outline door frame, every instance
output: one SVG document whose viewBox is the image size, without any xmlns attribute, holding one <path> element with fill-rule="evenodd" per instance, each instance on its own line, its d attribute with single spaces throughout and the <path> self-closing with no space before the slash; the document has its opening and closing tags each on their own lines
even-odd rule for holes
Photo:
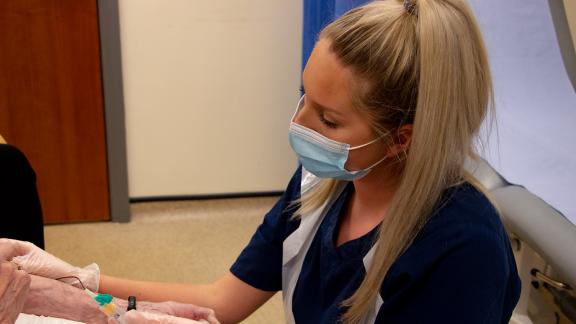
<svg viewBox="0 0 576 324">
<path fill-rule="evenodd" d="M 102 78 L 106 134 L 106 148 L 107 152 L 110 210 L 111 221 L 118 222 L 129 222 L 131 217 L 130 212 L 128 184 L 125 115 L 120 32 L 119 9 L 118 0 L 97 0 L 100 38 L 100 43 Z"/>
</svg>

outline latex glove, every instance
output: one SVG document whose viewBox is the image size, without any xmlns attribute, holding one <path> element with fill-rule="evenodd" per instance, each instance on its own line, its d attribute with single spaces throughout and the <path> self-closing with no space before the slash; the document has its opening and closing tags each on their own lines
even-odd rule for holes
<svg viewBox="0 0 576 324">
<path fill-rule="evenodd" d="M 18 243 L 24 243 L 26 242 L 4 238 L 0 238 L 0 261 L 12 261 L 13 257 L 26 254 L 29 249 Z"/>
<path fill-rule="evenodd" d="M 29 275 L 22 270 L 18 270 L 16 265 L 9 262 L 2 262 L 0 265 L 0 323 L 14 323 L 22 310 L 28 294 L 31 279 Z"/>
<path fill-rule="evenodd" d="M 124 314 L 124 322 L 127 324 L 153 324 L 157 323 L 166 324 L 186 324 L 209 323 L 214 323 L 206 320 L 202 320 L 198 321 L 169 315 L 154 313 L 150 313 L 136 310 L 132 310 Z"/>
<path fill-rule="evenodd" d="M 61 318 L 85 323 L 98 324 L 110 323 L 108 317 L 101 311 L 97 302 L 84 291 L 64 283 L 55 280 L 37 276 L 31 276 L 31 282 L 29 291 L 22 312 L 27 314 L 47 316 Z"/>
<path fill-rule="evenodd" d="M 0 251 L 5 250 L 12 250 L 13 255 L 17 255 L 12 260 L 28 273 L 52 279 L 58 279 L 64 282 L 74 285 L 75 287 L 82 288 L 82 286 L 75 278 L 59 279 L 63 277 L 75 277 L 79 278 L 84 287 L 92 291 L 98 291 L 100 271 L 98 265 L 94 263 L 84 268 L 75 267 L 60 259 L 48 253 L 29 242 L 7 239 L 0 239 L 0 247 Z"/>
<path fill-rule="evenodd" d="M 187 304 L 170 301 L 164 302 L 148 302 L 144 301 L 140 302 L 137 301 L 136 308 L 137 306 L 138 313 L 154 314 L 161 315 L 169 315 L 176 318 L 181 318 L 198 321 L 201 323 L 220 324 L 215 315 L 215 312 L 211 309 L 190 304 Z M 128 303 L 126 300 L 114 298 L 113 302 L 121 309 L 127 309 Z M 132 316 L 149 316 L 147 315 L 143 315 L 138 314 Z M 185 323 L 196 323 L 194 322 L 182 322 Z M 163 323 L 173 323 L 171 322 L 160 322 Z M 181 322 L 173 322 L 177 324 Z"/>
</svg>

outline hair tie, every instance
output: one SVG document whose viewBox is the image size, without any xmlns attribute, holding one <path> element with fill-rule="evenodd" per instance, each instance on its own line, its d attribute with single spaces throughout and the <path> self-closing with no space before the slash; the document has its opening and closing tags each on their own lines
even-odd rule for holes
<svg viewBox="0 0 576 324">
<path fill-rule="evenodd" d="M 418 15 L 418 10 L 415 3 L 413 1 L 415 0 L 404 0 L 404 7 L 406 11 L 412 15 L 417 17 Z"/>
</svg>

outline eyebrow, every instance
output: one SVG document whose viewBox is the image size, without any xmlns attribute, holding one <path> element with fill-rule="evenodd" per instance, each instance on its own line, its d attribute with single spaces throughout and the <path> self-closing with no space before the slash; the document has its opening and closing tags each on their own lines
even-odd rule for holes
<svg viewBox="0 0 576 324">
<path fill-rule="evenodd" d="M 342 116 L 342 112 L 341 112 L 338 110 L 331 108 L 320 105 L 319 103 L 313 102 L 315 106 L 316 106 L 322 110 L 324 110 L 332 113 L 338 116 Z"/>
</svg>

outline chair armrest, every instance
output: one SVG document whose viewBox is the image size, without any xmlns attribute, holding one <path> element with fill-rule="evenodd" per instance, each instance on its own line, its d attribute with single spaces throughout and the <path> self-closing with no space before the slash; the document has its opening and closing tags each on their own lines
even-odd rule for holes
<svg viewBox="0 0 576 324">
<path fill-rule="evenodd" d="M 492 192 L 500 210 L 502 219 L 508 229 L 526 243 L 535 251 L 572 287 L 576 287 L 576 254 L 573 249 L 576 245 L 576 225 L 572 224 L 568 219 L 541 199 L 524 188 L 519 186 L 512 185 L 493 190 Z"/>
</svg>

